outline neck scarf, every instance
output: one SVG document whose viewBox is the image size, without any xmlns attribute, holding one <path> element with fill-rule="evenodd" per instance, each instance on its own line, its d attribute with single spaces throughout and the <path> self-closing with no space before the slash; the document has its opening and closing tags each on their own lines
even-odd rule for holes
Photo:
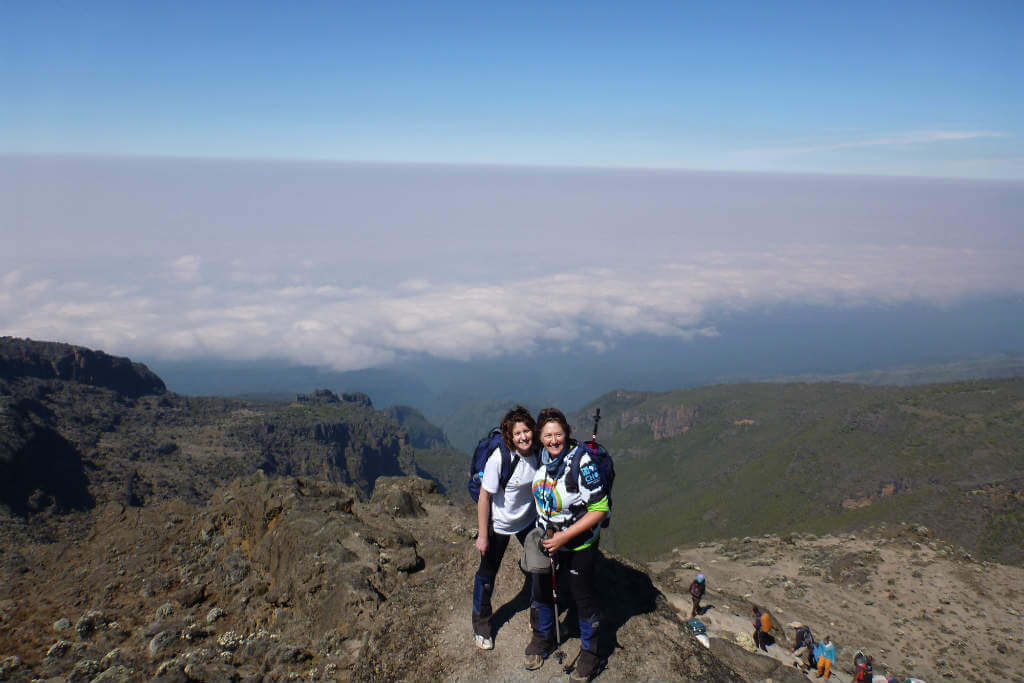
<svg viewBox="0 0 1024 683">
<path fill-rule="evenodd" d="M 562 450 L 558 456 L 552 456 L 545 447 L 541 451 L 541 462 L 546 468 L 547 475 L 556 479 L 560 470 L 566 454 L 571 450 L 568 442 L 563 445 Z"/>
</svg>

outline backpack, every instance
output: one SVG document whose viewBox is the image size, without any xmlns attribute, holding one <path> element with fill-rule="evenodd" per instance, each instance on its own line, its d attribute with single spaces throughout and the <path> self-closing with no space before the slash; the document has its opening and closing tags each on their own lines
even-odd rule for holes
<svg viewBox="0 0 1024 683">
<path fill-rule="evenodd" d="M 692 634 L 696 635 L 707 634 L 707 629 L 705 625 L 700 619 L 693 618 L 686 621 L 686 625 Z"/>
<path fill-rule="evenodd" d="M 612 502 L 611 493 L 615 477 L 614 467 L 611 456 L 602 445 L 595 441 L 587 441 L 576 444 L 589 455 L 599 471 L 611 508 Z M 577 449 L 577 454 L 572 459 L 568 466 L 569 472 L 566 478 L 566 490 L 573 493 L 579 492 L 579 474 L 581 455 Z M 611 516 L 607 514 L 601 524 L 602 528 L 609 526 Z"/>
<path fill-rule="evenodd" d="M 478 502 L 485 465 L 490 456 L 496 448 L 500 449 L 501 457 L 501 466 L 499 472 L 499 489 L 505 488 L 520 458 L 517 453 L 514 458 L 505 443 L 500 428 L 493 428 L 489 434 L 480 440 L 475 449 L 471 460 L 467 485 L 467 489 L 474 502 Z"/>
<path fill-rule="evenodd" d="M 770 632 L 771 628 L 771 620 L 770 615 L 766 612 L 761 613 L 761 631 L 765 633 Z"/>
</svg>

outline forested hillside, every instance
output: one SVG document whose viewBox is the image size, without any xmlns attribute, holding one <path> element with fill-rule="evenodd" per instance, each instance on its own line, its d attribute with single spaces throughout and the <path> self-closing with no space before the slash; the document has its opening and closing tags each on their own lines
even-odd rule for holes
<svg viewBox="0 0 1024 683">
<path fill-rule="evenodd" d="M 706 539 L 800 530 L 818 533 L 859 527 L 878 522 L 920 521 L 934 528 L 936 532 L 988 558 L 1018 564 L 1024 560 L 1024 378 L 896 388 L 836 383 L 723 385 L 669 393 L 612 392 L 592 402 L 575 416 L 578 433 L 589 433 L 594 407 L 602 408 L 601 439 L 617 459 L 613 539 L 618 550 L 634 556 L 653 556 L 681 543 Z"/>
</svg>

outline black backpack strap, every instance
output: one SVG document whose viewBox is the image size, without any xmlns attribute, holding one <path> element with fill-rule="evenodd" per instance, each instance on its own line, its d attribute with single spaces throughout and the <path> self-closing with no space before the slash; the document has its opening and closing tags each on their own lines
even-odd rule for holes
<svg viewBox="0 0 1024 683">
<path fill-rule="evenodd" d="M 576 494 L 579 490 L 579 474 L 580 448 L 575 445 L 572 451 L 568 456 L 569 460 L 565 465 L 567 473 L 565 485 L 568 492 Z"/>
<path fill-rule="evenodd" d="M 506 486 L 519 462 L 520 458 L 518 452 L 513 456 L 510 450 L 505 445 L 503 440 L 499 446 L 502 460 L 499 475 L 499 488 L 503 490 Z"/>
</svg>

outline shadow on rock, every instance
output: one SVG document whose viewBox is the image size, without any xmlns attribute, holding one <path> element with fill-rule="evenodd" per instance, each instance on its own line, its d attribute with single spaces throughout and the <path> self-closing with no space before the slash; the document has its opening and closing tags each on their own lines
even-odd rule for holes
<svg viewBox="0 0 1024 683">
<path fill-rule="evenodd" d="M 635 616 L 652 613 L 656 611 L 661 593 L 653 584 L 648 574 L 624 560 L 603 553 L 596 566 L 596 583 L 601 599 L 602 624 L 600 650 L 603 656 L 609 656 L 616 648 L 621 647 L 618 640 L 618 630 Z"/>
<path fill-rule="evenodd" d="M 8 505 L 13 512 L 22 516 L 54 506 L 58 511 L 69 509 L 85 510 L 93 507 L 94 500 L 88 489 L 88 482 L 81 454 L 73 445 L 53 429 L 29 424 L 22 443 L 5 458 L 0 459 L 0 502 Z"/>
</svg>

